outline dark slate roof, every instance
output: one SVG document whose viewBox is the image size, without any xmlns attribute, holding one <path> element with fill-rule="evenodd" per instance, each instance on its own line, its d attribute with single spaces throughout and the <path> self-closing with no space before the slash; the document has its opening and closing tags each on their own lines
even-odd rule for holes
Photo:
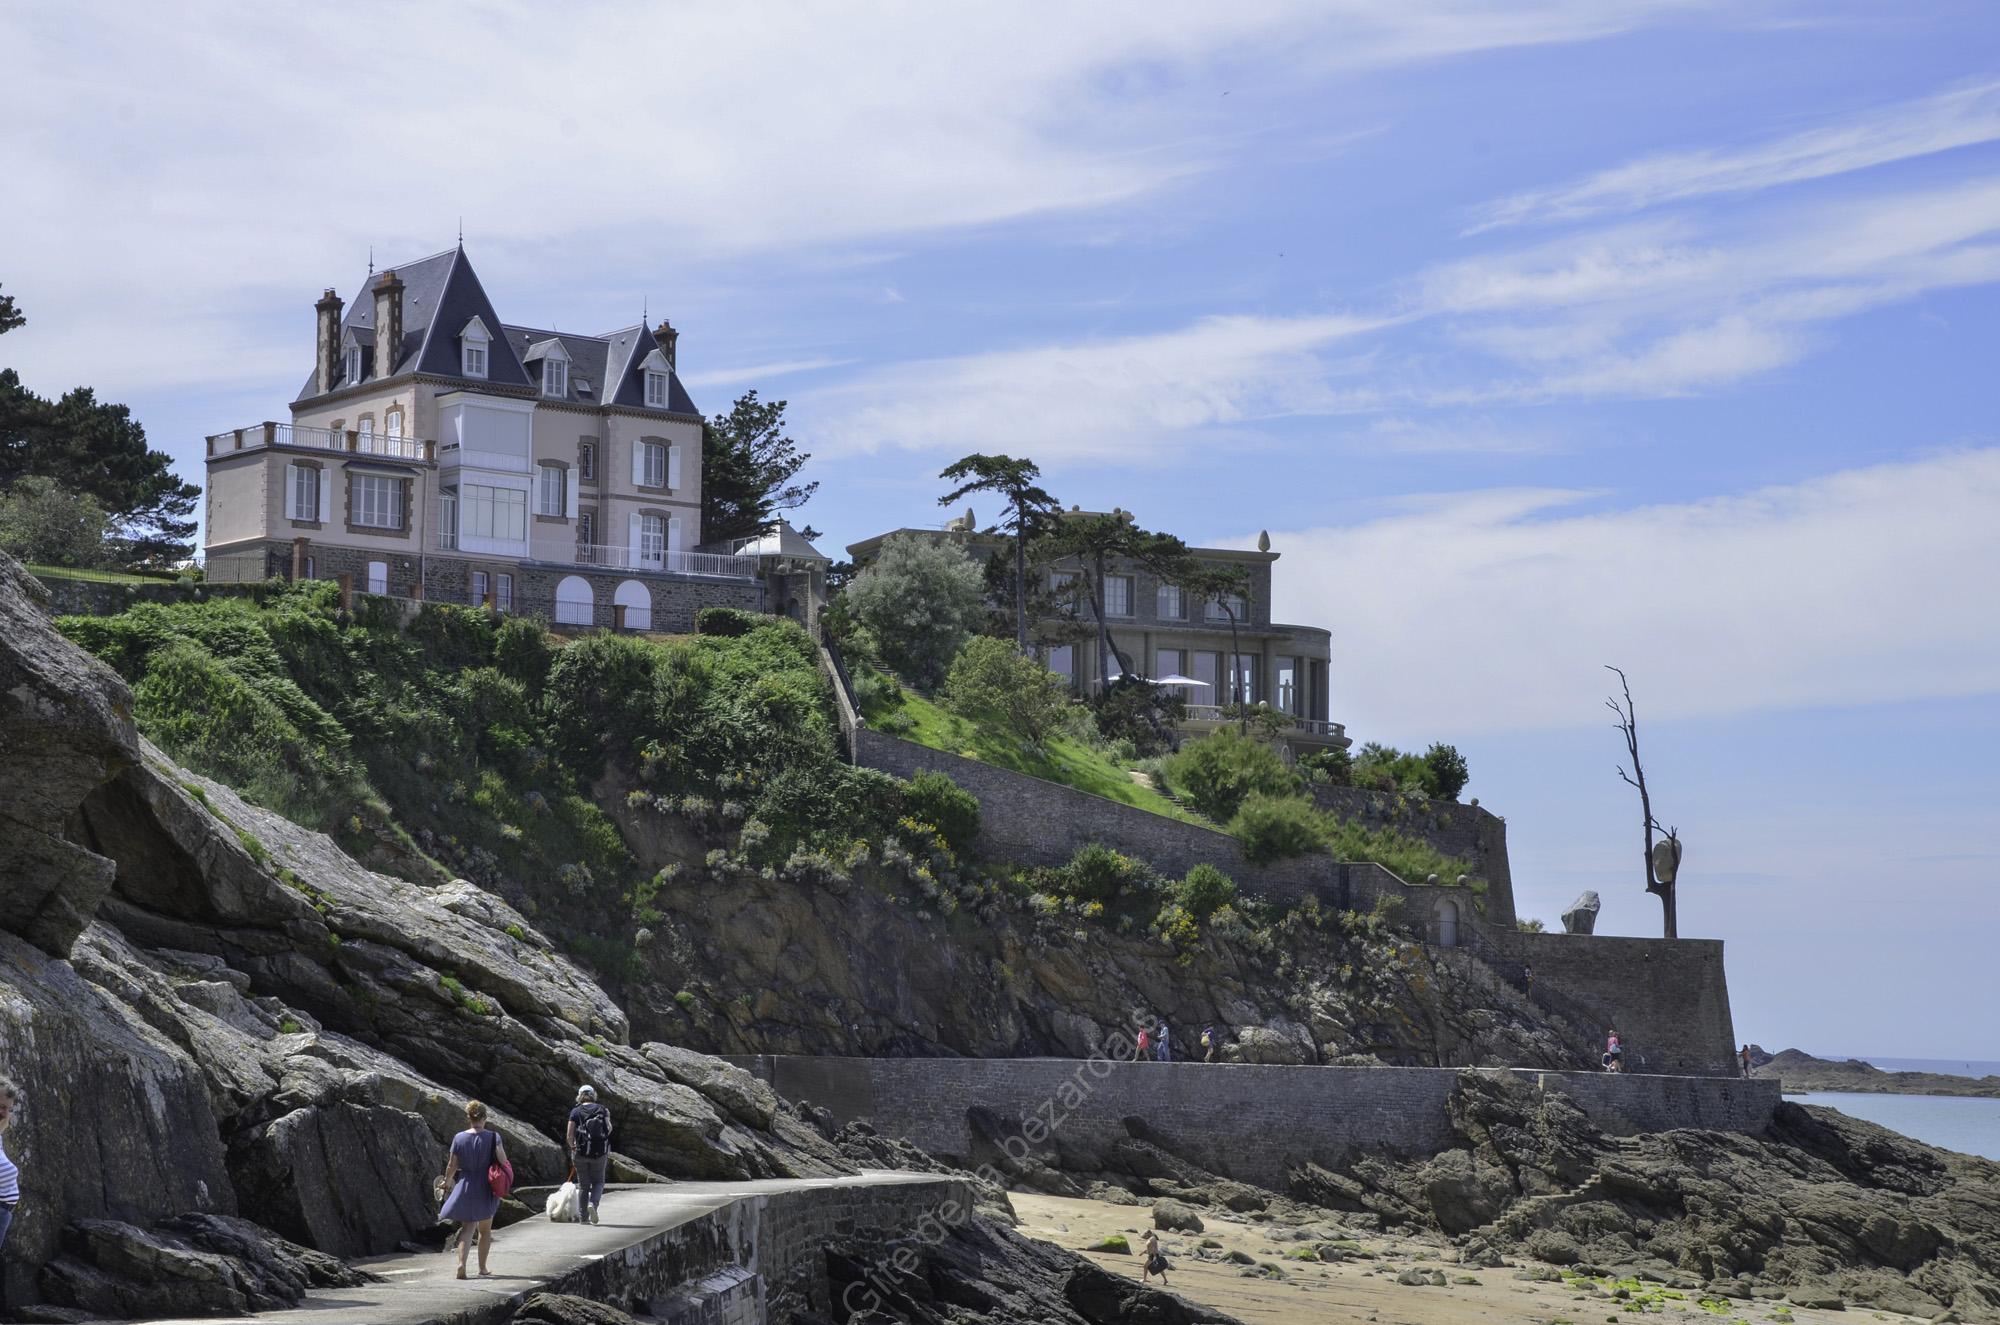
<svg viewBox="0 0 2000 1325">
<path fill-rule="evenodd" d="M 516 355 L 524 361 L 529 347 L 540 342 L 553 339 L 561 344 L 569 362 L 566 400 L 586 404 L 598 404 L 605 374 L 606 344 L 601 338 L 509 325 L 504 328 L 504 334 Z M 530 381 L 539 391 L 541 384 L 539 366 L 530 373 Z M 591 389 L 587 392 L 579 388 L 578 379 L 588 381 Z"/>
<path fill-rule="evenodd" d="M 622 405 L 644 410 L 644 386 L 639 366 L 657 345 L 643 324 L 593 336 L 502 324 L 461 247 L 373 274 L 347 308 L 342 330 L 352 331 L 364 350 L 364 380 L 415 371 L 435 376 L 460 377 L 459 331 L 477 315 L 494 338 L 489 345 L 487 383 L 540 389 L 539 371 L 530 372 L 522 361 L 530 346 L 553 337 L 561 342 L 570 362 L 568 399 L 579 404 Z M 373 362 L 385 349 L 375 345 L 374 292 L 386 272 L 393 270 L 404 286 L 403 337 L 391 367 L 378 374 Z M 698 412 L 676 374 L 670 378 L 669 409 L 690 414 Z M 295 400 L 306 400 L 314 395 L 314 377 L 310 375 Z M 335 390 L 347 386 L 344 375 L 335 381 Z M 589 383 L 588 392 L 578 387 L 578 379 Z"/>
</svg>

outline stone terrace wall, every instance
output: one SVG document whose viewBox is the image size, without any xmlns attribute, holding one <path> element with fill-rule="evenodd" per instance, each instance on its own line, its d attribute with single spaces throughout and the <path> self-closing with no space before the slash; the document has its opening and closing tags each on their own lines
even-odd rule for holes
<svg viewBox="0 0 2000 1325">
<path fill-rule="evenodd" d="M 991 853 L 1027 865 L 1057 866 L 1067 863 L 1078 849 L 1096 841 L 1145 860 L 1166 875 L 1180 877 L 1198 863 L 1209 863 L 1234 879 L 1243 891 L 1276 902 L 1296 901 L 1310 895 L 1332 904 L 1338 900 L 1339 883 L 1334 863 L 1323 856 L 1301 857 L 1261 866 L 1249 862 L 1235 838 L 1072 788 L 951 754 L 859 726 L 849 736 L 855 762 L 906 779 L 923 769 L 944 773 L 981 803 L 981 843 Z"/>
<path fill-rule="evenodd" d="M 1535 1000 L 1568 1017 L 1620 1033 L 1628 1067 L 1640 1072 L 1663 1071 L 1730 1078 L 1737 1075 L 1736 1046 L 1725 973 L 1723 941 L 1708 939 L 1650 939 L 1596 935 L 1536 934 L 1493 930 L 1480 935 L 1481 956 L 1509 978 L 1525 985 L 1525 967 L 1533 966 Z"/>
<path fill-rule="evenodd" d="M 1051 1138 L 1034 1150 L 1054 1150 L 1076 1168 L 1098 1167 L 1093 1157 L 1131 1134 L 1126 1119 L 1140 1119 L 1174 1151 L 1224 1176 L 1282 1190 L 1289 1168 L 1305 1162 L 1336 1165 L 1364 1149 L 1422 1158 L 1455 1145 L 1445 1106 L 1460 1069 L 1256 1065 L 1063 1060 L 893 1059 L 744 1056 L 731 1059 L 772 1085 L 781 1095 L 829 1109 L 840 1122 L 865 1121 L 884 1134 L 905 1138 L 934 1154 L 978 1164 L 969 1110 L 986 1109 L 1012 1131 L 1039 1119 Z M 1776 1081 L 1514 1071 L 1539 1089 L 1566 1093 L 1604 1130 L 1623 1136 L 1683 1126 L 1756 1133 L 1767 1125 L 1780 1099 Z"/>
<path fill-rule="evenodd" d="M 184 583 L 164 580 L 142 583 L 126 582 L 116 583 L 82 580 L 52 575 L 36 575 L 38 582 L 50 592 L 48 608 L 51 615 L 111 616 L 119 614 L 141 603 L 174 603 L 226 596 L 261 598 L 273 591 L 272 586 L 262 582 L 239 584 Z"/>
<path fill-rule="evenodd" d="M 1324 810 L 1373 829 L 1387 828 L 1423 840 L 1441 853 L 1467 861 L 1473 874 L 1488 881 L 1486 919 L 1497 925 L 1514 926 L 1515 914 L 1504 820 L 1482 807 L 1451 802 L 1418 800 L 1362 788 L 1314 784 L 1310 789 L 1315 803 Z"/>
</svg>

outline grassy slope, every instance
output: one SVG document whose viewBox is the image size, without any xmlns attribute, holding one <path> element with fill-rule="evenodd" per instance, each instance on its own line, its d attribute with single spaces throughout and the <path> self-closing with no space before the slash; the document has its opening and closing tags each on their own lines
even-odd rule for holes
<svg viewBox="0 0 2000 1325">
<path fill-rule="evenodd" d="M 1129 773 L 1107 755 L 1067 736 L 1052 737 L 1040 752 L 1008 735 L 947 712 L 932 702 L 905 690 L 902 703 L 892 710 L 907 715 L 914 725 L 900 735 L 936 750 L 974 757 L 988 764 L 1062 784 L 1161 815 L 1208 826 L 1150 787 L 1134 782 Z"/>
</svg>

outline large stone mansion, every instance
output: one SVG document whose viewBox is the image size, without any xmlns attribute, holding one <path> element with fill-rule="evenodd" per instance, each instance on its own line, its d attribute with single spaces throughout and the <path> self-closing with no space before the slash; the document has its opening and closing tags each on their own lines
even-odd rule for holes
<svg viewBox="0 0 2000 1325">
<path fill-rule="evenodd" d="M 207 438 L 206 568 L 213 581 L 350 577 L 359 591 L 538 612 L 560 624 L 685 629 L 702 605 L 761 606 L 757 558 L 701 550 L 701 417 L 676 374 L 676 332 L 666 320 L 590 336 L 507 324 L 499 318 L 462 247 L 370 275 L 350 306 L 329 288 L 317 303 L 314 365 L 285 422 L 265 422 Z"/>
</svg>

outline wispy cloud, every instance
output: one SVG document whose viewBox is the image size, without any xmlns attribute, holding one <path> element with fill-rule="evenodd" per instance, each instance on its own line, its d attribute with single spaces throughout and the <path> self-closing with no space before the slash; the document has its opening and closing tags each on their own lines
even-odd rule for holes
<svg viewBox="0 0 2000 1325">
<path fill-rule="evenodd" d="M 1437 497 L 1356 525 L 1271 534 L 1293 572 L 1277 580 L 1275 610 L 1287 620 L 1339 622 L 1342 636 L 1366 645 L 1341 652 L 1333 682 L 1343 719 L 1375 728 L 1470 731 L 1572 726 L 1597 721 L 1606 661 L 1627 666 L 1649 714 L 1662 718 L 2000 693 L 2000 615 L 1974 607 L 1990 598 L 1989 567 L 2000 565 L 2000 447 L 1840 472 L 1790 485 L 1684 503 L 1585 511 L 1602 500 L 1563 491 L 1487 491 Z"/>
<path fill-rule="evenodd" d="M 746 382 L 757 382 L 844 366 L 856 361 L 850 358 L 819 357 L 763 363 L 681 374 L 682 379 L 690 388 L 717 385 L 731 385 Z"/>
<path fill-rule="evenodd" d="M 1044 460 L 1150 459 L 1254 422 L 1352 409 L 1363 393 L 1334 386 L 1325 352 L 1338 343 L 1386 325 L 1384 319 L 1332 315 L 1300 318 L 1216 317 L 1168 332 L 903 363 L 801 401 L 815 419 L 825 454 L 894 450 L 1020 450 L 1023 438 L 1032 438 L 1037 457 Z"/>
<path fill-rule="evenodd" d="M 1885 107 L 1820 127 L 1738 149 L 1703 149 L 1650 155 L 1556 188 L 1519 193 L 1483 206 L 1468 233 L 1521 224 L 1566 222 L 1641 210 L 1716 194 L 1749 192 L 1862 170 L 1879 165 L 2000 139 L 2000 82 L 1987 82 Z"/>
</svg>

